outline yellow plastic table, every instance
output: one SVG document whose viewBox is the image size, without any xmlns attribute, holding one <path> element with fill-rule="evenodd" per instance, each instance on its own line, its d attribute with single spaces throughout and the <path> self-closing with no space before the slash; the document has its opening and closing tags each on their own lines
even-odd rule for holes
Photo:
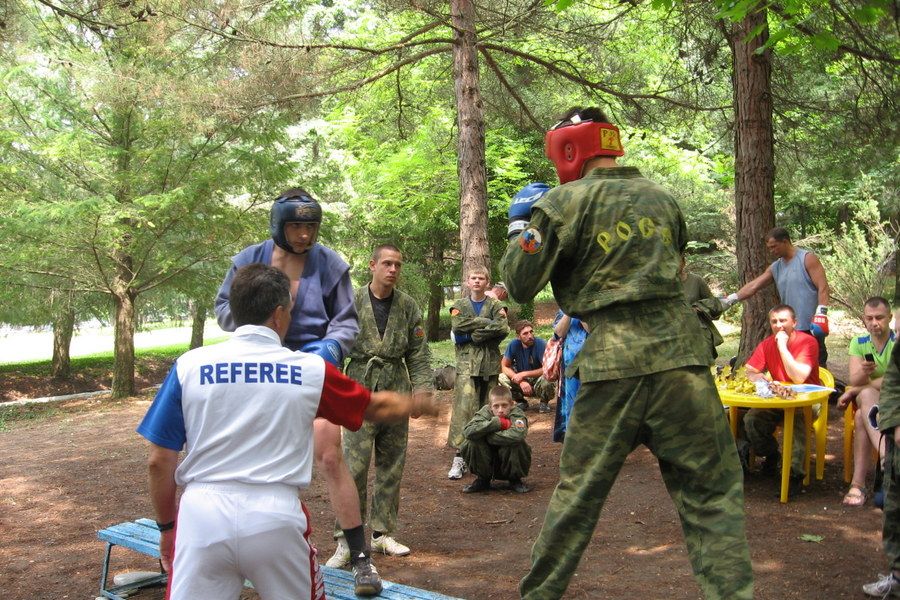
<svg viewBox="0 0 900 600">
<path fill-rule="evenodd" d="M 821 406 L 820 411 L 827 411 L 828 399 L 831 392 L 827 390 L 799 393 L 793 399 L 774 398 L 763 398 L 753 394 L 739 393 L 732 390 L 717 388 L 722 404 L 729 408 L 729 418 L 733 435 L 737 435 L 738 408 L 751 408 L 780 409 L 784 410 L 782 472 L 780 501 L 785 504 L 788 500 L 788 494 L 793 440 L 795 411 L 799 408 L 803 410 L 807 427 L 807 434 L 805 440 L 805 458 L 806 476 L 803 484 L 808 486 L 810 478 L 810 444 L 813 437 L 819 438 L 819 431 L 814 431 L 812 415 L 812 406 L 817 404 Z M 817 444 L 817 479 L 823 479 L 824 463 L 824 449 Z"/>
</svg>

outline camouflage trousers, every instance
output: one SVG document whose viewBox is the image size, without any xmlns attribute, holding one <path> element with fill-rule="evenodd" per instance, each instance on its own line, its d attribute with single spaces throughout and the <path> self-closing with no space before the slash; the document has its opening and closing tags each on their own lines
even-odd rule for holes
<svg viewBox="0 0 900 600">
<path fill-rule="evenodd" d="M 743 421 L 745 434 L 755 453 L 759 456 L 776 456 L 778 452 L 778 443 L 774 436 L 776 428 L 784 421 L 784 411 L 779 409 L 750 409 L 744 416 Z M 792 445 L 791 468 L 792 474 L 796 476 L 805 476 L 805 443 L 807 431 L 804 415 L 802 409 L 795 411 L 794 431 Z M 817 416 L 819 408 L 817 404 L 813 409 L 813 418 Z"/>
<path fill-rule="evenodd" d="M 512 480 L 521 479 L 527 476 L 530 470 L 532 454 L 530 446 L 524 441 L 517 444 L 495 445 L 488 442 L 486 437 L 478 440 L 464 440 L 460 447 L 460 453 L 470 471 L 478 477 L 483 479 Z"/>
<path fill-rule="evenodd" d="M 454 401 L 448 435 L 448 444 L 457 450 L 465 439 L 463 432 L 465 427 L 479 409 L 487 403 L 490 390 L 497 385 L 498 375 L 473 377 L 461 372 L 458 376 L 456 381 Z"/>
<path fill-rule="evenodd" d="M 532 386 L 533 390 L 532 397 L 538 398 L 540 402 L 549 402 L 556 397 L 557 387 L 556 383 L 545 380 L 542 376 L 535 378 L 527 378 L 526 381 Z M 523 394 L 519 384 L 514 384 L 509 377 L 502 373 L 498 377 L 498 384 L 510 389 L 513 400 L 518 403 L 525 401 L 525 395 Z"/>
<path fill-rule="evenodd" d="M 533 547 L 531 570 L 520 584 L 521 597 L 530 600 L 549 600 L 563 597 L 568 584 L 593 533 L 606 498 L 628 454 L 640 444 L 647 446 L 658 460 L 663 479 L 678 512 L 695 576 L 707 600 L 745 600 L 753 597 L 752 571 L 745 532 L 743 478 L 734 442 L 708 368 L 699 365 L 613 381 L 583 382 L 574 404 L 560 459 L 560 480 L 551 497 L 541 531 Z"/>
<path fill-rule="evenodd" d="M 884 435 L 886 446 L 884 481 L 883 534 L 883 549 L 893 573 L 900 573 L 900 449 L 894 444 L 893 431 Z"/>
<path fill-rule="evenodd" d="M 377 424 L 365 421 L 358 432 L 342 429 L 342 441 L 344 458 L 352 475 L 358 491 L 360 504 L 360 512 L 364 520 L 367 513 L 367 489 L 369 468 L 374 449 L 375 472 L 371 508 L 368 523 L 372 530 L 384 533 L 391 533 L 397 531 L 400 496 L 400 486 L 405 464 L 409 424 L 407 419 L 399 423 Z M 334 537 L 339 537 L 343 535 L 339 524 L 335 522 Z"/>
</svg>

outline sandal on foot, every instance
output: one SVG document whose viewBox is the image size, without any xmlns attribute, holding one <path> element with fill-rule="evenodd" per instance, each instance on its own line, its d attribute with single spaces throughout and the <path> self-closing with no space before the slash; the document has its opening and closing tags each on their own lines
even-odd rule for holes
<svg viewBox="0 0 900 600">
<path fill-rule="evenodd" d="M 845 495 L 842 502 L 843 506 L 856 507 L 861 507 L 866 503 L 868 495 L 866 488 L 856 485 L 852 485 Z"/>
</svg>

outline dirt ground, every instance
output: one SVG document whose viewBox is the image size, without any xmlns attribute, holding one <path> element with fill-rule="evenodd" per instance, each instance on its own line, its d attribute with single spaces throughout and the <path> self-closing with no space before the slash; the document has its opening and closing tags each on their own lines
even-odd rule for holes
<svg viewBox="0 0 900 600">
<path fill-rule="evenodd" d="M 12 422 L 0 436 L 0 565 L 0 588 L 4 599 L 94 598 L 97 594 L 104 545 L 96 539 L 96 531 L 107 525 L 153 514 L 146 490 L 145 442 L 133 431 L 151 401 L 149 395 L 118 402 L 94 399 L 68 403 L 43 418 Z M 409 558 L 375 557 L 384 578 L 462 598 L 516 598 L 517 581 L 528 571 L 530 548 L 539 530 L 550 493 L 557 479 L 559 446 L 550 442 L 551 416 L 531 412 L 534 462 L 528 482 L 534 490 L 524 496 L 498 490 L 486 495 L 464 495 L 459 491 L 471 478 L 453 482 L 445 478 L 452 454 L 445 446 L 451 392 L 442 393 L 445 409 L 440 419 L 413 421 L 402 495 L 400 540 L 414 549 Z M 861 509 L 843 509 L 840 450 L 842 428 L 839 413 L 833 410 L 825 479 L 785 506 L 777 501 L 778 482 L 755 475 L 747 479 L 746 515 L 758 599 L 862 597 L 859 587 L 885 568 L 880 546 L 881 512 L 869 506 Z M 565 598 L 653 598 L 692 599 L 702 597 L 691 573 L 676 512 L 668 498 L 653 457 L 643 447 L 632 454 L 620 475 Z M 302 495 L 313 517 L 314 541 L 326 559 L 334 549 L 329 535 L 332 517 L 321 478 Z M 155 562 L 124 549 L 114 550 L 112 572 L 154 569 Z M 159 599 L 160 591 L 144 591 L 135 598 Z M 802 534 L 822 536 L 821 543 L 801 541 Z"/>
</svg>

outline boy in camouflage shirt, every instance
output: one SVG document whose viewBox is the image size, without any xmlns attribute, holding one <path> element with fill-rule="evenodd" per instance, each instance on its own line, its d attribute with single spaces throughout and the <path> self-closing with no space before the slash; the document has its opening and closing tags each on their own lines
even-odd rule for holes
<svg viewBox="0 0 900 600">
<path fill-rule="evenodd" d="M 468 272 L 466 284 L 471 293 L 470 297 L 457 300 L 451 309 L 451 327 L 455 342 L 457 375 L 454 401 L 447 443 L 457 451 L 448 474 L 448 479 L 461 479 L 466 469 L 465 462 L 458 450 L 463 440 L 463 429 L 472 417 L 488 400 L 488 393 L 497 383 L 500 370 L 500 352 L 499 345 L 509 331 L 506 310 L 498 300 L 486 295 L 489 283 L 489 274 L 485 268 L 475 267 Z"/>
<path fill-rule="evenodd" d="M 522 409 L 514 403 L 509 389 L 502 386 L 495 386 L 490 393 L 490 403 L 479 409 L 464 429 L 465 441 L 461 444 L 460 451 L 469 468 L 476 476 L 474 482 L 462 488 L 464 493 L 490 491 L 492 479 L 509 481 L 509 488 L 518 493 L 524 493 L 530 491 L 522 479 L 529 474 L 531 463 L 531 449 L 525 440 L 528 430 L 528 421 Z"/>
</svg>

